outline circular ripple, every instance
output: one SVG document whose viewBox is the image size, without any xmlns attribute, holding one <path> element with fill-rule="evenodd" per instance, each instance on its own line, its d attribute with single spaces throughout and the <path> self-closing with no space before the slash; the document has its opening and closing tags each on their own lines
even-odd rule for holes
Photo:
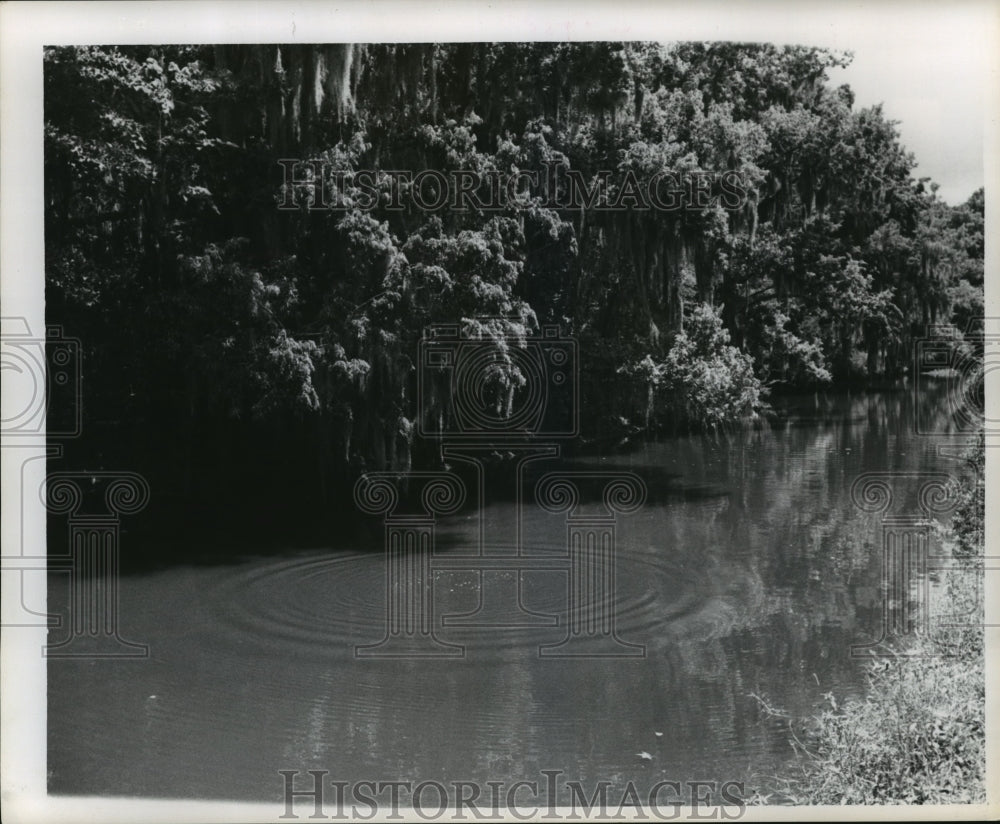
<svg viewBox="0 0 1000 824">
<path fill-rule="evenodd" d="M 265 561 L 243 569 L 232 576 L 206 600 L 212 605 L 215 630 L 237 634 L 240 641 L 265 645 L 277 643 L 306 645 L 313 651 L 352 655 L 356 646 L 378 643 L 386 635 L 386 559 L 382 553 L 341 553 Z M 542 554 L 536 546 L 526 564 L 542 563 L 545 568 L 478 571 L 476 557 L 467 557 L 468 568 L 437 568 L 433 574 L 433 626 L 440 641 L 470 645 L 476 653 L 557 642 L 566 634 L 569 577 L 564 553 L 553 546 Z M 649 643 L 659 636 L 670 622 L 696 611 L 713 584 L 703 571 L 673 564 L 667 552 L 623 551 L 617 556 L 614 610 L 618 637 L 633 643 Z M 514 577 L 520 575 L 522 604 L 531 614 L 555 616 L 559 625 L 505 627 L 442 625 L 442 617 L 475 612 L 481 593 L 495 587 L 512 593 Z M 455 555 L 435 555 L 454 564 Z"/>
</svg>

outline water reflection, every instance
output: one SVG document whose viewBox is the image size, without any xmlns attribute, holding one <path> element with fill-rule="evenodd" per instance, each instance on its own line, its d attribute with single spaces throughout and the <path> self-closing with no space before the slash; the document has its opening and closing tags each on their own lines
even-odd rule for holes
<svg viewBox="0 0 1000 824">
<path fill-rule="evenodd" d="M 850 498 L 851 483 L 864 471 L 909 471 L 895 488 L 897 506 L 914 508 L 918 473 L 949 470 L 935 449 L 942 439 L 914 435 L 911 391 L 847 396 L 821 395 L 782 402 L 782 419 L 745 432 L 664 440 L 627 453 L 582 457 L 564 468 L 595 471 L 628 470 L 642 476 L 650 493 L 643 509 L 618 521 L 617 614 L 620 637 L 646 646 L 640 659 L 541 659 L 537 647 L 559 640 L 566 619 L 567 575 L 557 569 L 521 573 L 522 595 L 530 610 L 559 616 L 560 627 L 525 627 L 507 630 L 440 626 L 440 638 L 467 646 L 462 660 L 358 660 L 354 646 L 379 640 L 385 613 L 385 566 L 381 555 L 367 551 L 302 553 L 230 567 L 177 567 L 123 580 L 121 611 L 132 635 L 151 645 L 149 662 L 60 661 L 49 664 L 49 759 L 51 792 L 282 801 L 279 769 L 326 769 L 338 780 L 539 781 L 541 769 L 563 770 L 567 778 L 649 787 L 662 778 L 728 781 L 776 771 L 790 753 L 786 735 L 750 695 L 758 694 L 793 713 L 810 713 L 830 690 L 841 696 L 863 689 L 863 672 L 849 647 L 878 636 L 881 596 L 879 515 L 859 511 Z M 481 513 L 455 515 L 440 527 L 445 553 L 469 552 L 482 534 L 499 542 L 512 517 L 510 500 L 487 501 Z M 525 507 L 526 552 L 537 557 L 565 553 L 566 525 L 563 516 Z M 436 572 L 433 587 L 441 615 L 469 612 L 477 605 L 477 574 L 455 569 Z M 949 411 L 938 394 L 921 396 L 925 421 Z M 54 583 L 49 601 L 57 605 L 63 594 Z M 540 461 L 535 477 L 553 467 Z"/>
</svg>

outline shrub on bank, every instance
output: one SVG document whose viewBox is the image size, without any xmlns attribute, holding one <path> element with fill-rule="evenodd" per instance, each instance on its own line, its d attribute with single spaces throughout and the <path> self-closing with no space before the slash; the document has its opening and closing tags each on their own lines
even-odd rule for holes
<svg viewBox="0 0 1000 824">
<path fill-rule="evenodd" d="M 695 306 L 686 321 L 684 330 L 676 336 L 664 358 L 657 360 L 648 354 L 640 363 L 619 369 L 619 373 L 634 376 L 647 387 L 647 404 L 644 414 L 647 429 L 655 426 L 659 422 L 670 422 L 675 425 L 713 428 L 740 421 L 754 420 L 761 406 L 762 385 L 754 374 L 752 358 L 730 344 L 730 335 L 724 327 L 718 310 L 706 304 Z"/>
</svg>

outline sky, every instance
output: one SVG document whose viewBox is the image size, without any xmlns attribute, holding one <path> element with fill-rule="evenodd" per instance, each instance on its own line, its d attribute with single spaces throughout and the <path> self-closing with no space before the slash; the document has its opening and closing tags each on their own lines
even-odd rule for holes
<svg viewBox="0 0 1000 824">
<path fill-rule="evenodd" d="M 856 93 L 855 108 L 882 102 L 887 118 L 898 121 L 902 144 L 915 155 L 918 165 L 914 173 L 916 177 L 928 177 L 941 186 L 937 194 L 950 204 L 962 203 L 985 182 L 983 165 L 985 108 L 990 103 L 995 111 L 996 102 L 987 98 L 989 76 L 1000 69 L 995 54 L 991 54 L 987 33 L 980 22 L 957 14 L 925 26 L 893 27 L 891 23 L 881 30 L 856 31 L 850 47 L 856 56 L 851 67 L 829 71 L 832 85 L 849 84 Z"/>
</svg>

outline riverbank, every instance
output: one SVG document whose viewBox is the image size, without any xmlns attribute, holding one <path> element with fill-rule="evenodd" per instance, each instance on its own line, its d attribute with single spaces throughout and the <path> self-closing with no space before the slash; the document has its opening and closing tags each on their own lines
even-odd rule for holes
<svg viewBox="0 0 1000 824">
<path fill-rule="evenodd" d="M 829 707 L 810 719 L 789 721 L 788 728 L 797 758 L 786 774 L 775 779 L 768 790 L 757 790 L 756 804 L 945 804 L 985 802 L 985 664 L 982 591 L 983 563 L 983 474 L 979 470 L 960 492 L 961 502 L 950 525 L 941 531 L 941 543 L 951 553 L 952 567 L 931 591 L 931 614 L 956 616 L 955 626 L 939 628 L 871 664 L 867 696 L 839 705 L 832 692 L 824 695 Z M 981 470 L 985 460 L 982 440 L 967 456 L 973 468 Z"/>
</svg>

